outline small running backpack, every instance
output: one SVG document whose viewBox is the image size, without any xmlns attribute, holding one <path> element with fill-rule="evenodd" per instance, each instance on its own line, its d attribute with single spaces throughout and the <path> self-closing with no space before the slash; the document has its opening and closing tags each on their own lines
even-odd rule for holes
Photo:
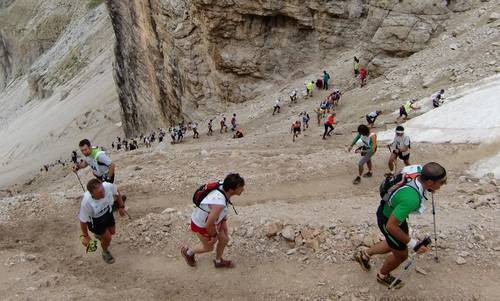
<svg viewBox="0 0 500 301">
<path fill-rule="evenodd" d="M 209 212 L 200 207 L 201 203 L 207 195 L 211 192 L 215 190 L 217 190 L 223 194 L 225 199 L 226 203 L 231 205 L 235 213 L 238 214 L 235 209 L 234 205 L 232 203 L 227 197 L 225 193 L 220 187 L 222 184 L 222 182 L 213 182 L 206 184 L 199 187 L 195 192 L 193 196 L 193 202 L 195 206 L 204 211 L 208 213 Z"/>
<path fill-rule="evenodd" d="M 388 202 L 393 194 L 400 188 L 408 184 L 412 181 L 416 179 L 421 173 L 421 165 L 415 165 L 413 166 L 409 166 L 402 170 L 399 174 L 392 176 L 387 176 L 381 183 L 379 187 L 380 196 L 384 202 Z"/>
</svg>

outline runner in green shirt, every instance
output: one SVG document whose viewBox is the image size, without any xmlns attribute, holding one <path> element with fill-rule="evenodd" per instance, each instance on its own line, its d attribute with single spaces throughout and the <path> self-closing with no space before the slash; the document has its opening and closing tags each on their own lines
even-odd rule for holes
<svg viewBox="0 0 500 301">
<path fill-rule="evenodd" d="M 407 221 L 408 216 L 412 213 L 423 213 L 425 209 L 426 193 L 429 192 L 433 193 L 441 188 L 446 182 L 446 169 L 439 164 L 431 161 L 422 167 L 420 175 L 395 191 L 390 197 L 387 202 L 382 201 L 377 211 L 377 220 L 379 228 L 386 239 L 365 250 L 356 253 L 354 257 L 360 264 L 363 269 L 367 271 L 371 268 L 370 259 L 371 255 L 392 253 L 385 261 L 377 275 L 377 281 L 388 286 L 396 279 L 390 273 L 408 258 L 408 249 L 413 249 L 419 242 L 415 239 L 410 237 Z M 429 250 L 424 245 L 417 250 L 418 253 L 423 253 Z M 399 279 L 395 286 L 398 289 L 404 285 Z M 416 166 L 407 166 L 402 172 L 406 174 L 405 169 L 410 169 Z"/>
</svg>

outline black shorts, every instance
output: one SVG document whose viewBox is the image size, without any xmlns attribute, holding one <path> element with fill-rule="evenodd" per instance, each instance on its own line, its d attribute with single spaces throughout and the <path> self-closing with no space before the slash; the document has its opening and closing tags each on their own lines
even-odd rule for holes
<svg viewBox="0 0 500 301">
<path fill-rule="evenodd" d="M 398 158 L 404 161 L 409 160 L 410 154 L 404 155 L 400 152 L 396 155 L 398 155 Z"/>
<path fill-rule="evenodd" d="M 377 211 L 377 221 L 379 228 L 384 236 L 390 248 L 398 250 L 406 250 L 407 248 L 407 244 L 400 241 L 395 238 L 387 231 L 386 226 L 388 219 L 383 213 L 384 202 L 382 200 L 381 203 Z M 405 221 L 399 225 L 400 229 L 407 234 L 409 233 L 408 223 Z"/>
<path fill-rule="evenodd" d="M 113 176 L 109 177 L 105 179 L 105 177 L 103 176 L 95 176 L 96 178 L 102 182 L 106 181 L 106 182 L 110 183 L 114 183 L 115 175 L 114 173 Z"/>
<path fill-rule="evenodd" d="M 299 133 L 300 135 L 301 131 L 301 128 L 294 128 L 293 131 L 293 133 Z"/>
<path fill-rule="evenodd" d="M 106 231 L 107 229 L 115 226 L 115 220 L 112 212 L 108 211 L 107 213 L 102 216 L 98 218 L 92 218 L 92 221 L 87 223 L 89 230 L 93 233 L 99 235 L 103 235 Z"/>
<path fill-rule="evenodd" d="M 405 117 L 408 117 L 408 113 L 407 113 L 405 108 L 402 106 L 401 108 L 400 106 L 399 115 L 401 118 L 404 114 Z"/>
<path fill-rule="evenodd" d="M 372 118 L 368 116 L 366 116 L 367 123 L 370 124 L 374 124 L 376 119 L 376 117 L 374 118 Z"/>
</svg>

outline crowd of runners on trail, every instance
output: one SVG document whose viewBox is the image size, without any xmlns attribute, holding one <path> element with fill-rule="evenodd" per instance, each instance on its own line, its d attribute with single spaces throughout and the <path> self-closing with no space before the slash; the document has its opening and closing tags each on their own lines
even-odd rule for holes
<svg viewBox="0 0 500 301">
<path fill-rule="evenodd" d="M 393 141 L 387 145 L 389 156 L 387 163 L 389 171 L 384 174 L 380 188 L 380 204 L 376 213 L 377 224 L 385 239 L 371 247 L 355 252 L 353 259 L 359 263 L 364 270 L 369 271 L 371 256 L 379 254 L 390 254 L 375 277 L 377 281 L 391 288 L 400 288 L 403 284 L 402 280 L 390 274 L 408 258 L 409 248 L 420 254 L 428 251 L 428 238 L 417 239 L 410 236 L 407 221 L 410 214 L 415 213 L 420 214 L 424 212 L 429 195 L 431 195 L 434 215 L 434 202 L 433 193 L 446 183 L 446 169 L 434 161 L 423 165 L 410 165 L 411 142 L 403 126 L 397 125 Z M 88 182 L 81 203 L 79 217 L 81 232 L 81 241 L 88 252 L 96 251 L 98 239 L 102 249 L 102 259 L 109 264 L 113 263 L 114 259 L 109 250 L 112 237 L 116 232 L 113 211 L 117 211 L 122 217 L 128 214 L 125 208 L 126 197 L 122 195 L 115 184 L 116 166 L 102 148 L 92 146 L 90 140 L 84 139 L 79 144 L 82 159 L 78 160 L 77 151 L 72 151 L 71 160 L 74 165 L 73 169 L 79 180 L 78 171 L 89 166 L 95 178 Z M 196 190 L 193 196 L 194 209 L 190 221 L 190 228 L 200 242 L 195 246 L 182 246 L 180 252 L 188 265 L 194 267 L 197 263 L 195 255 L 215 251 L 214 268 L 231 268 L 235 266 L 234 262 L 224 258 L 224 251 L 229 242 L 228 213 L 234 196 L 240 196 L 245 188 L 245 181 L 238 173 L 230 173 L 221 181 L 216 181 L 203 185 Z M 357 128 L 356 135 L 348 147 L 349 153 L 360 140 L 362 145 L 354 149 L 361 157 L 358 163 L 358 174 L 352 184 L 360 184 L 362 177 L 369 178 L 374 175 L 372 159 L 377 152 L 378 145 L 376 133 L 372 132 L 377 118 L 384 112 L 377 110 L 366 114 L 366 124 L 360 124 Z M 324 125 L 323 139 L 331 136 L 335 128 L 335 109 L 339 104 L 342 95 L 339 89 L 332 89 L 325 99 L 313 110 L 316 114 L 318 126 Z M 118 137 L 112 144 L 112 149 L 121 150 L 132 150 L 138 148 L 138 141 L 148 148 L 157 138 L 159 143 L 163 142 L 166 131 L 160 128 L 157 135 L 153 132 L 135 139 L 122 139 Z M 186 125 L 180 123 L 168 129 L 173 143 L 181 143 L 188 130 L 193 132 L 193 139 L 199 139 L 198 122 L 190 122 Z M 292 122 L 290 129 L 294 143 L 301 133 L 309 128 L 310 115 L 303 110 Z M 362 87 L 366 80 L 366 71 L 355 56 L 353 70 L 354 76 L 360 79 Z M 232 113 L 230 121 L 230 129 L 234 138 L 243 138 L 243 132 L 238 125 L 236 113 Z M 419 110 L 414 101 L 410 100 L 400 108 L 399 117 L 405 120 L 411 110 Z M 316 87 L 329 91 L 330 74 L 325 70 L 321 80 L 316 81 Z M 225 114 L 221 114 L 219 120 L 219 134 L 228 133 L 228 126 Z M 312 97 L 315 81 L 307 81 L 305 85 L 304 97 Z M 435 108 L 442 103 L 444 89 L 431 96 Z M 272 115 L 280 114 L 282 105 L 281 96 L 275 100 Z M 213 123 L 216 118 L 210 118 L 207 125 L 207 136 L 213 136 Z M 291 105 L 297 101 L 298 97 L 296 88 L 289 93 Z M 403 160 L 405 167 L 399 172 L 397 168 L 398 159 Z M 89 234 L 90 230 L 97 240 L 93 240 Z M 365 164 L 368 170 L 363 174 Z"/>
</svg>

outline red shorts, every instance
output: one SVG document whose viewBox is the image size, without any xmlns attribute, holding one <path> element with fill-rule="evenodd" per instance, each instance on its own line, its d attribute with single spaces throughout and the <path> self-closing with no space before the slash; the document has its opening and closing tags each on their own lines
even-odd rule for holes
<svg viewBox="0 0 500 301">
<path fill-rule="evenodd" d="M 209 236 L 209 235 L 206 229 L 198 226 L 192 221 L 191 222 L 191 230 L 192 232 L 201 234 L 203 236 L 208 238 Z M 227 220 L 224 218 L 219 224 L 215 225 L 217 230 L 218 232 L 223 222 Z"/>
</svg>

